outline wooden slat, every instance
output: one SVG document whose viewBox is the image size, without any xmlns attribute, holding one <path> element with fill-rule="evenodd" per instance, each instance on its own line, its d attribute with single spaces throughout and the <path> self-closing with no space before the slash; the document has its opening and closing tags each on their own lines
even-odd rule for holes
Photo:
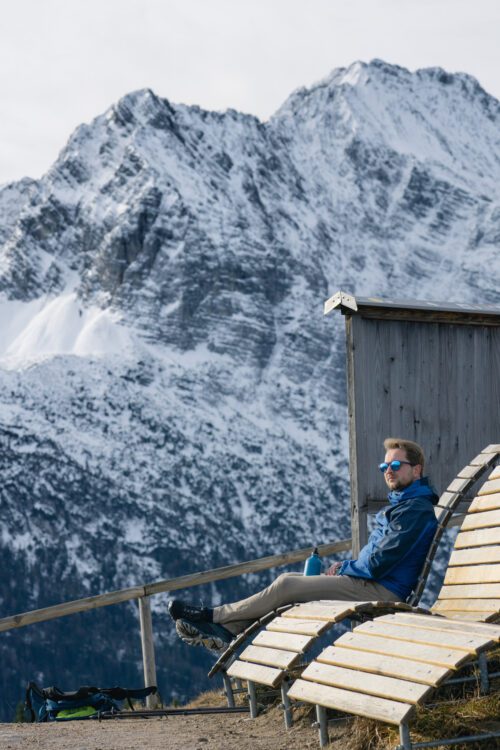
<svg viewBox="0 0 500 750">
<path fill-rule="evenodd" d="M 398 614 L 392 615 L 387 615 L 380 618 L 381 621 L 392 622 L 400 622 L 410 627 L 423 628 L 435 630 L 443 630 L 449 632 L 462 632 L 476 634 L 480 634 L 489 639 L 500 640 L 500 626 L 492 625 L 488 626 L 480 623 L 473 623 L 467 622 L 463 623 L 452 621 L 445 617 L 431 616 L 412 614 Z"/>
<path fill-rule="evenodd" d="M 440 591 L 438 596 L 439 600 L 446 599 L 489 599 L 500 598 L 500 584 L 496 583 L 487 583 L 483 584 L 470 584 L 447 586 L 443 586 Z"/>
<path fill-rule="evenodd" d="M 266 626 L 267 631 L 285 632 L 302 634 L 307 635 L 318 635 L 324 632 L 330 627 L 330 623 L 324 621 L 302 620 L 289 618 L 277 617 Z"/>
<path fill-rule="evenodd" d="M 497 452 L 493 451 L 491 452 L 483 452 L 477 455 L 470 463 L 471 465 L 475 465 L 479 466 L 484 465 L 488 463 L 496 458 Z"/>
<path fill-rule="evenodd" d="M 493 493 L 500 492 L 500 479 L 492 479 L 494 480 L 489 480 L 485 482 L 479 490 L 477 494 L 482 496 L 483 495 L 491 494 Z"/>
<path fill-rule="evenodd" d="M 417 663 L 413 661 L 393 656 L 388 659 L 386 655 L 329 646 L 317 658 L 317 662 L 347 667 L 365 672 L 369 672 L 419 682 L 426 685 L 435 687 L 439 685 L 445 677 L 449 674 L 450 670 L 446 667 L 428 663 Z"/>
<path fill-rule="evenodd" d="M 460 493 L 455 492 L 451 492 L 445 491 L 440 497 L 438 501 L 438 506 L 443 507 L 450 507 L 448 506 L 454 507 L 456 502 L 459 497 Z"/>
<path fill-rule="evenodd" d="M 303 653 L 316 638 L 304 635 L 285 633 L 281 633 L 264 630 L 259 633 L 254 639 L 252 643 L 257 646 L 262 646 L 281 649 L 298 653 Z"/>
<path fill-rule="evenodd" d="M 479 612 L 492 612 L 499 611 L 500 607 L 500 599 L 496 598 L 497 599 L 457 599 L 439 600 L 432 606 L 431 610 L 445 613 L 448 617 L 448 611 Z"/>
<path fill-rule="evenodd" d="M 289 690 L 289 695 L 292 699 L 320 705 L 329 708 L 340 710 L 397 725 L 410 718 L 415 708 L 410 704 L 379 698 L 336 688 L 317 684 L 304 680 L 297 680 Z"/>
<path fill-rule="evenodd" d="M 499 454 L 500 452 L 500 444 L 491 444 L 484 449 L 484 453 L 494 453 Z"/>
<path fill-rule="evenodd" d="M 468 514 L 465 518 L 460 531 L 467 531 L 477 529 L 496 527 L 500 527 L 500 510 L 492 510 L 483 512 Z"/>
<path fill-rule="evenodd" d="M 471 548 L 460 550 L 453 550 L 448 565 L 450 567 L 468 565 L 477 565 L 489 563 L 500 563 L 500 545 L 495 545 L 495 546 Z"/>
<path fill-rule="evenodd" d="M 317 662 L 312 662 L 301 675 L 301 679 L 341 688 L 379 697 L 415 704 L 419 703 L 433 688 L 422 684 L 394 678 L 326 664 Z"/>
<path fill-rule="evenodd" d="M 294 652 L 271 648 L 249 645 L 240 655 L 240 660 L 253 662 L 282 669 L 288 669 L 299 659 L 300 655 Z"/>
<path fill-rule="evenodd" d="M 301 603 L 291 608 L 282 614 L 282 618 L 289 619 L 315 620 L 332 623 L 341 621 L 349 617 L 355 613 L 364 613 L 375 614 L 379 611 L 386 611 L 393 608 L 403 611 L 407 611 L 412 610 L 410 606 L 403 602 L 369 601 L 320 600 L 320 601 Z"/>
<path fill-rule="evenodd" d="M 284 671 L 248 662 L 236 661 L 227 670 L 228 676 L 247 680 L 251 680 L 257 683 L 275 687 L 283 680 L 284 675 Z"/>
<path fill-rule="evenodd" d="M 439 524 L 443 522 L 442 519 L 445 517 L 449 516 L 449 515 L 451 511 L 449 511 L 445 509 L 443 509 L 436 505 L 434 508 L 434 512 L 438 523 Z"/>
<path fill-rule="evenodd" d="M 496 583 L 500 582 L 500 564 L 492 564 L 490 565 L 475 565 L 463 567 L 456 567 L 448 569 L 444 580 L 444 584 L 452 585 L 457 584 L 482 583 Z"/>
<path fill-rule="evenodd" d="M 498 493 L 494 493 L 487 495 L 481 496 L 477 496 L 472 502 L 469 507 L 468 512 L 473 513 L 496 509 L 500 509 L 500 492 Z"/>
<path fill-rule="evenodd" d="M 446 611 L 446 615 L 447 619 L 453 619 L 456 621 L 462 621 L 466 620 L 480 624 L 486 624 L 490 617 L 496 613 L 492 612 L 463 612 Z"/>
<path fill-rule="evenodd" d="M 482 635 L 469 634 L 438 630 L 433 630 L 408 626 L 403 623 L 377 620 L 365 623 L 356 628 L 355 632 L 367 635 L 380 637 L 418 644 L 436 646 L 464 651 L 473 655 L 479 649 L 492 644 L 496 641 Z"/>
<path fill-rule="evenodd" d="M 435 664 L 453 669 L 469 658 L 468 654 L 462 650 L 450 649 L 434 646 L 428 646 L 368 635 L 357 633 L 356 629 L 352 632 L 343 634 L 335 643 L 336 647 L 385 654 L 390 657 L 395 656 L 415 661 Z"/>
<path fill-rule="evenodd" d="M 353 604 L 345 601 L 340 603 L 334 603 L 330 604 L 321 602 L 313 602 L 300 604 L 283 613 L 283 618 L 311 619 L 332 622 L 345 618 L 354 613 Z"/>
<path fill-rule="evenodd" d="M 456 478 L 449 484 L 447 488 L 447 492 L 455 492 L 459 493 L 464 491 L 464 490 L 471 482 L 470 478 Z"/>
<path fill-rule="evenodd" d="M 500 544 L 500 527 L 484 529 L 479 530 L 459 532 L 456 538 L 455 545 L 455 549 L 462 549 L 468 547 L 474 547 L 498 544 Z"/>
<path fill-rule="evenodd" d="M 435 513 L 438 525 L 443 526 L 448 529 L 457 526 L 461 526 L 464 516 L 458 506 L 450 518 L 449 511 L 443 511 L 439 514 L 437 508 L 435 508 Z"/>
<path fill-rule="evenodd" d="M 490 480 L 495 479 L 500 479 L 500 465 L 497 465 L 489 475 L 489 478 Z"/>
<path fill-rule="evenodd" d="M 457 475 L 457 477 L 462 478 L 466 478 L 468 479 L 474 477 L 482 472 L 482 466 L 474 466 L 468 465 L 463 468 Z"/>
</svg>

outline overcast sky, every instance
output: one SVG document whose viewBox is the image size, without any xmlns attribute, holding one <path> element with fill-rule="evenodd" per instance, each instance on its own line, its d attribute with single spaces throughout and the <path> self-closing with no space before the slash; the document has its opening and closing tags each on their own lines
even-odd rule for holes
<svg viewBox="0 0 500 750">
<path fill-rule="evenodd" d="M 500 99 L 500 0 L 276 0 L 3 0 L 0 33 L 0 184 L 26 176 L 39 177 L 48 169 L 78 123 L 90 121 L 127 92 L 146 86 L 174 102 L 195 103 L 207 109 L 225 109 L 231 107 L 267 119 L 295 88 L 312 84 L 335 68 L 375 57 L 413 69 L 439 65 L 451 72 L 464 71 L 476 76 L 485 89 Z"/>
</svg>

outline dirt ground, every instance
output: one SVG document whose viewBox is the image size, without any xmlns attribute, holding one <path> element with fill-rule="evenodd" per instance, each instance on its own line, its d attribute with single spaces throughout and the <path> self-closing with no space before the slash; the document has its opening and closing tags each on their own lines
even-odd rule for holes
<svg viewBox="0 0 500 750">
<path fill-rule="evenodd" d="M 164 718 L 98 721 L 76 721 L 63 724 L 52 723 L 42 724 L 0 724 L 0 750 L 218 750 L 303 750 L 319 748 L 318 732 L 310 726 L 312 717 L 298 722 L 288 731 L 284 728 L 282 711 L 277 708 L 272 708 L 254 720 L 243 714 L 180 716 Z M 338 727 L 338 742 L 332 743 L 331 747 L 342 750 L 342 735 L 344 731 Z"/>
</svg>

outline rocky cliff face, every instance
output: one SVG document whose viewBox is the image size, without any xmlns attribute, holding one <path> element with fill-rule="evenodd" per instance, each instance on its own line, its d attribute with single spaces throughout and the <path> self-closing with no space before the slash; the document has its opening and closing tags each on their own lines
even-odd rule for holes
<svg viewBox="0 0 500 750">
<path fill-rule="evenodd" d="M 0 189 L 0 442 L 3 580 L 0 596 L 4 614 L 348 535 L 345 385 L 342 320 L 322 319 L 322 301 L 338 288 L 383 296 L 496 303 L 500 300 L 500 129 L 500 105 L 470 77 L 432 69 L 414 72 L 375 61 L 335 71 L 314 87 L 296 91 L 268 123 L 233 111 L 217 113 L 167 102 L 148 90 L 131 93 L 92 122 L 77 129 L 51 170 L 40 181 L 24 180 Z M 33 677 L 68 688 L 84 682 L 140 681 L 136 612 L 125 606 L 44 625 L 1 637 L 9 686 L 3 715 L 8 718 L 20 684 Z M 190 688 L 173 670 L 180 652 L 164 615 L 165 598 L 156 598 L 158 640 L 170 651 L 160 668 L 163 693 L 186 695 Z M 206 588 L 206 598 L 243 595 L 267 577 Z M 189 654 L 197 680 L 206 662 L 196 652 Z"/>
</svg>

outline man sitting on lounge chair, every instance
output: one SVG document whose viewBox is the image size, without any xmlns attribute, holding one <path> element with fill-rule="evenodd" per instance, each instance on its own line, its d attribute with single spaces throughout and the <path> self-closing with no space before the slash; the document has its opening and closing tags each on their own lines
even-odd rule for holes
<svg viewBox="0 0 500 750">
<path fill-rule="evenodd" d="M 375 527 L 357 559 L 334 563 L 324 575 L 304 576 L 299 573 L 286 573 L 281 575 L 267 588 L 243 600 L 211 608 L 191 605 L 174 598 L 169 605 L 169 612 L 181 637 L 192 645 L 202 644 L 216 649 L 221 647 L 255 620 L 282 605 L 320 600 L 367 601 L 404 601 L 412 592 L 425 559 L 437 525 L 433 506 L 438 502 L 438 495 L 423 476 L 424 458 L 422 448 L 410 440 L 388 438 L 384 441 L 385 455 L 384 462 L 379 465 L 389 489 L 388 498 L 390 507 L 377 513 Z"/>
</svg>

